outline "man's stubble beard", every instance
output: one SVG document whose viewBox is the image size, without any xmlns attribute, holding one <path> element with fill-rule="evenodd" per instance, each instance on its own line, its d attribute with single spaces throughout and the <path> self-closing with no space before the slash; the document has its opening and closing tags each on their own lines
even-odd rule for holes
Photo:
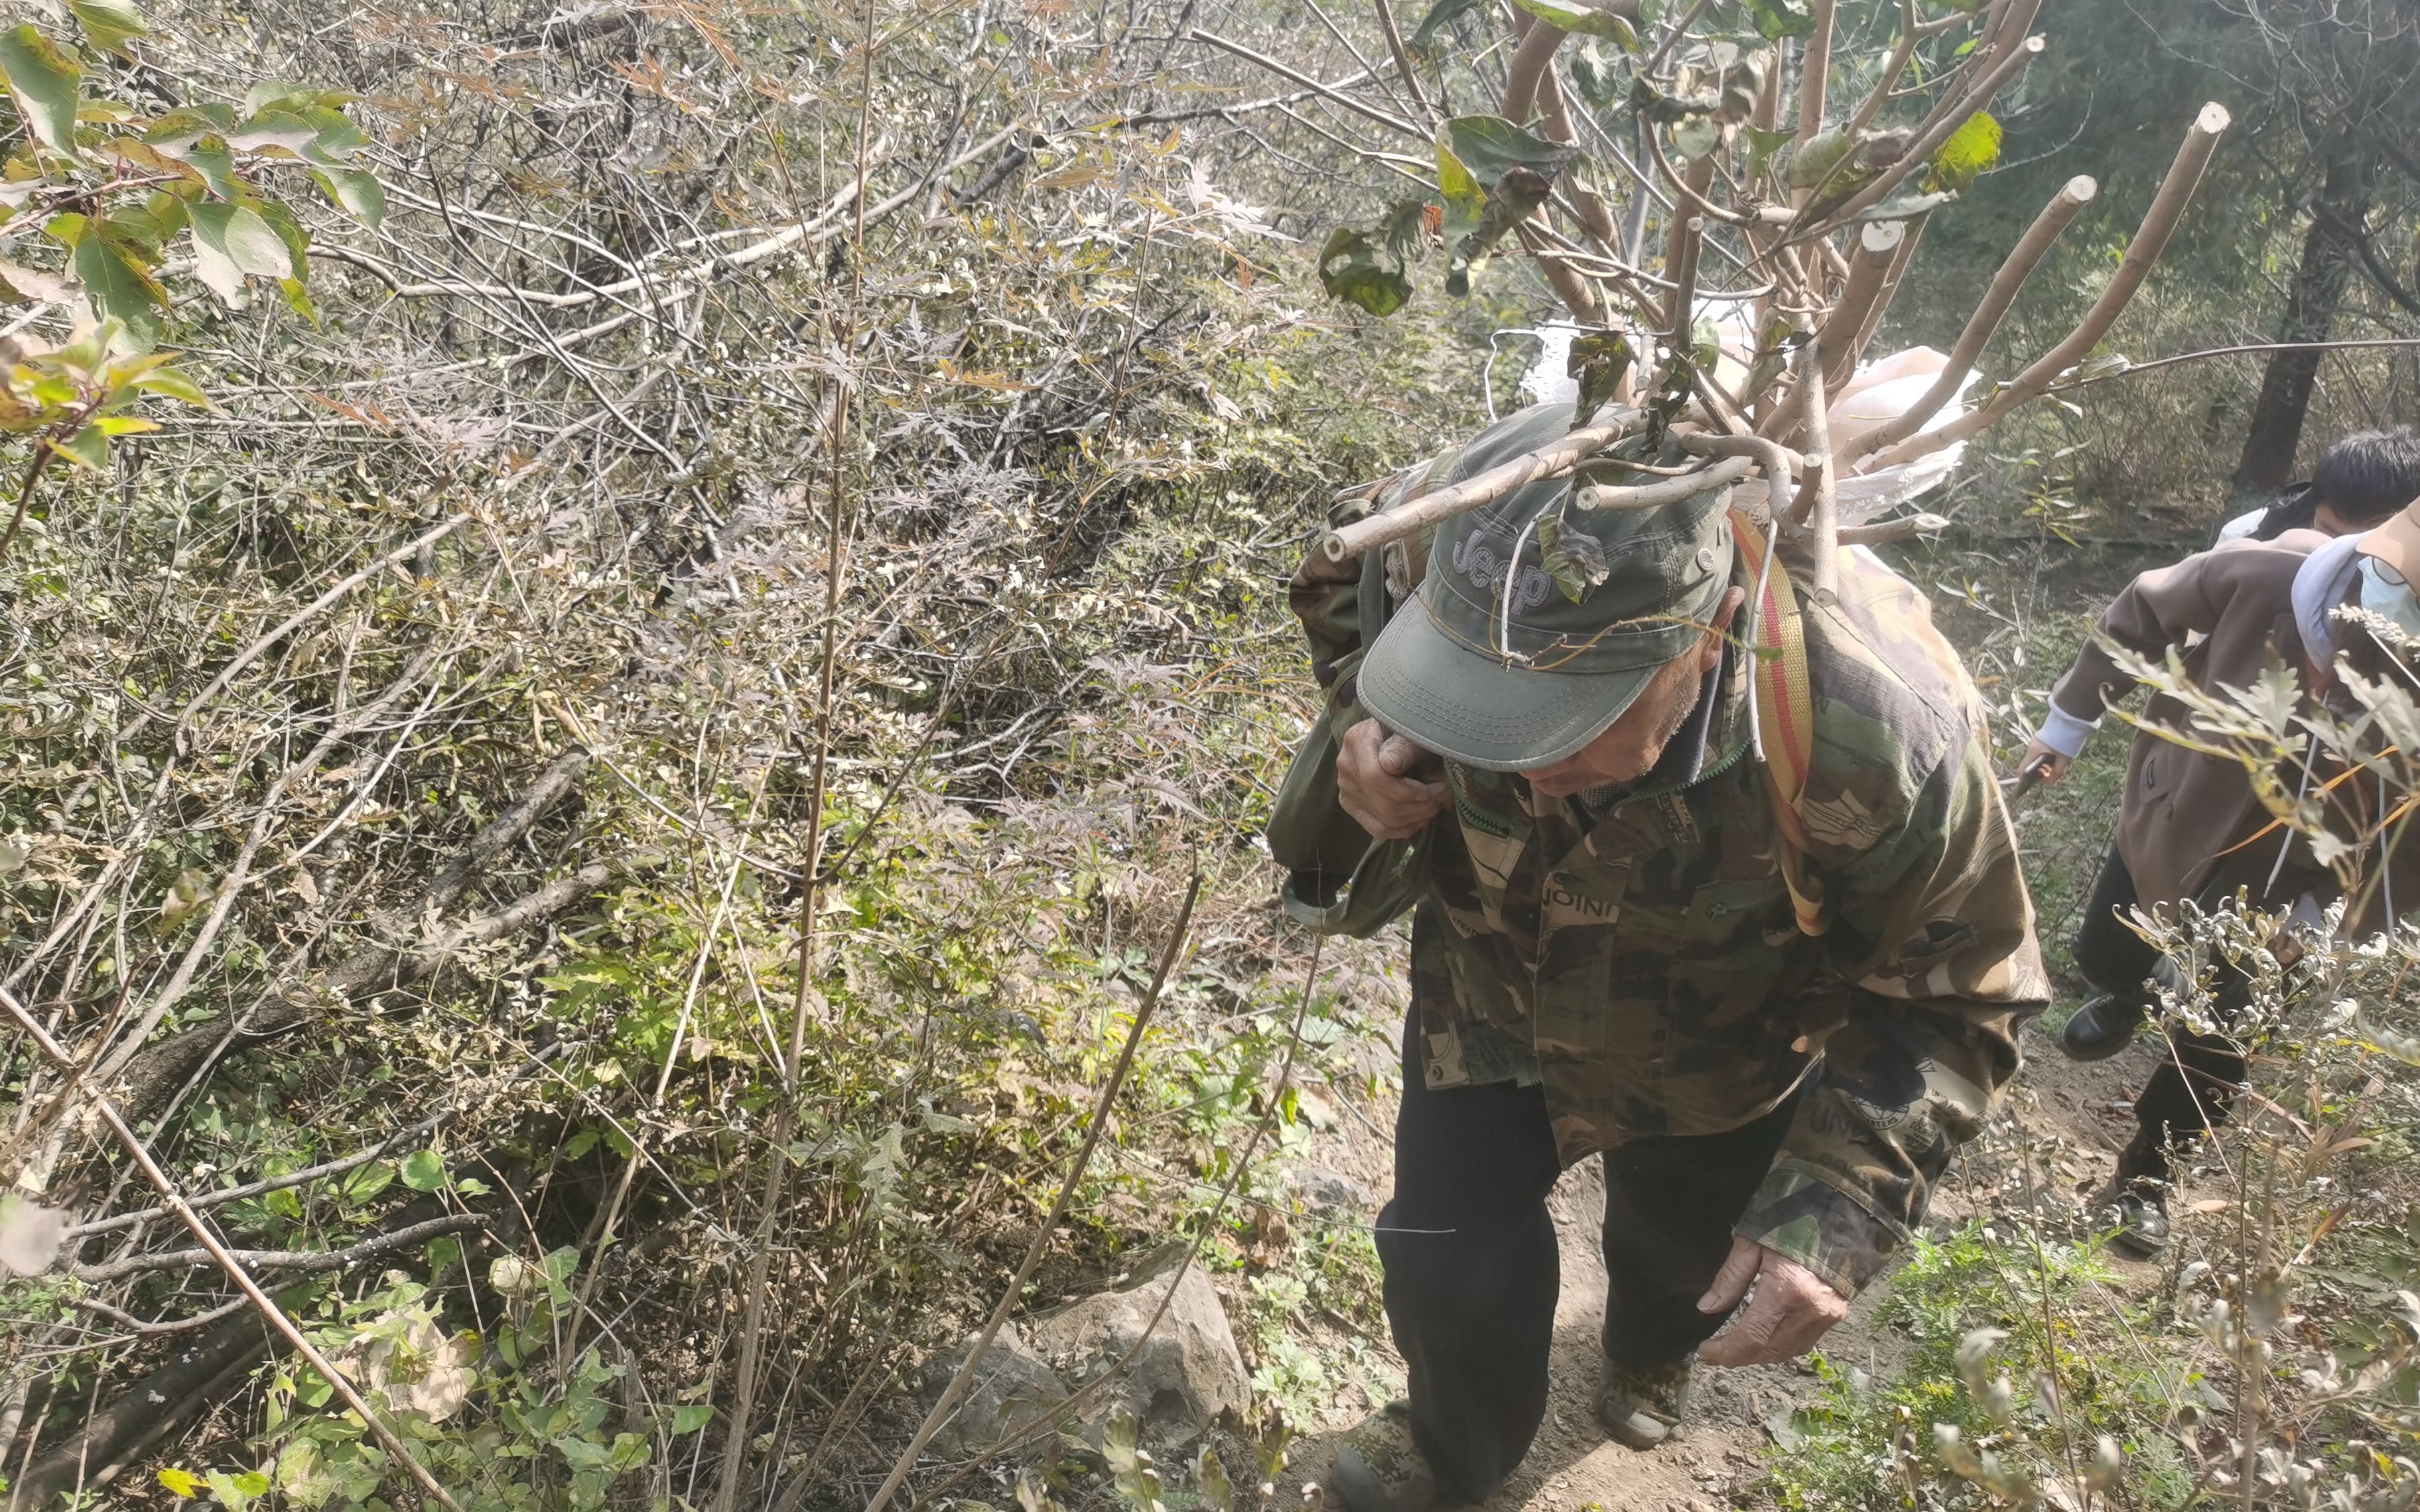
<svg viewBox="0 0 2420 1512">
<path fill-rule="evenodd" d="M 1694 665 L 1697 658 L 1693 654 L 1677 659 L 1657 671 L 1650 691 L 1665 695 L 1665 707 L 1644 753 L 1646 764 L 1627 780 L 1636 780 L 1653 768 L 1673 738 L 1679 734 L 1696 710 L 1699 700 L 1694 691 L 1702 682 L 1702 675 Z M 1690 691 L 1691 696 L 1679 696 L 1683 689 Z"/>
</svg>

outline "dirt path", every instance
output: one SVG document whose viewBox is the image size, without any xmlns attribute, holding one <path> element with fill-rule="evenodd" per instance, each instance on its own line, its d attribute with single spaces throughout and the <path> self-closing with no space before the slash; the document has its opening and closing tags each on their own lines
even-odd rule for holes
<svg viewBox="0 0 2420 1512">
<path fill-rule="evenodd" d="M 1549 1201 L 1561 1241 L 1562 1272 L 1548 1416 L 1524 1466 L 1485 1506 L 1493 1512 L 1702 1512 L 1768 1505 L 1758 1490 L 1770 1437 L 1763 1424 L 1808 1400 L 1817 1386 L 1811 1371 L 1799 1365 L 1699 1371 L 1688 1424 L 1676 1441 L 1652 1453 L 1637 1453 L 1608 1440 L 1592 1410 L 1606 1277 L 1596 1238 L 1604 1203 L 1600 1165 L 1591 1160 L 1567 1173 Z M 2082 1066 L 2067 1061 L 2038 1029 L 2027 1030 L 2025 1070 L 2010 1091 L 2009 1106 L 2023 1124 L 2047 1201 L 2080 1199 L 2100 1189 L 2132 1127 L 2125 1101 L 2153 1070 L 2159 1041 L 2147 1039 L 2109 1062 Z M 1857 1299 L 1849 1319 L 1825 1338 L 1823 1351 L 1834 1362 L 1881 1374 L 1901 1354 L 1901 1340 L 1875 1316 L 1890 1287 L 1887 1275 Z M 1388 1150 L 1373 1126 L 1348 1118 L 1323 1156 L 1351 1169 L 1376 1194 L 1386 1192 Z M 1980 1169 L 1954 1170 L 1935 1206 L 1934 1220 L 1953 1224 L 2001 1200 L 2001 1171 Z M 1324 1480 L 1340 1433 L 1331 1430 L 1301 1441 L 1280 1505 L 1297 1505 L 1299 1483 Z M 2157 1285 L 2160 1269 L 2111 1257 L 2123 1290 Z"/>
</svg>

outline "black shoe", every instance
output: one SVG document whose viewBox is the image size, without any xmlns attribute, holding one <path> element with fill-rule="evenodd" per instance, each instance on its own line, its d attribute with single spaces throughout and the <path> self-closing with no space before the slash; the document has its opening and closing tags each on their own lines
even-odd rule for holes
<svg viewBox="0 0 2420 1512">
<path fill-rule="evenodd" d="M 2156 1258 L 2170 1244 L 2171 1227 L 2164 1192 L 2158 1184 L 2135 1180 L 2103 1193 L 2099 1205 L 2103 1217 L 2116 1225 L 2110 1244 L 2122 1253 L 2143 1259 Z"/>
<path fill-rule="evenodd" d="M 2148 1016 L 2143 1003 L 2124 1003 L 2104 993 L 2081 1006 L 2060 1030 L 2056 1041 L 2062 1053 L 2073 1061 L 2089 1062 L 2109 1058 L 2127 1047 Z"/>
</svg>

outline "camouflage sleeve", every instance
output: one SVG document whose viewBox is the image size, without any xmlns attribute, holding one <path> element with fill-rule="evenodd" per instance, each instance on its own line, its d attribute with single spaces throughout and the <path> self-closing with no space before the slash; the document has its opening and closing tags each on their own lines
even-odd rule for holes
<svg viewBox="0 0 2420 1512">
<path fill-rule="evenodd" d="M 1315 544 L 1289 584 L 1289 604 L 1302 626 L 1310 648 L 1312 672 L 1321 689 L 1333 695 L 1342 663 L 1361 647 L 1361 588 L 1365 566 L 1359 559 L 1333 562 Z"/>
<path fill-rule="evenodd" d="M 1346 660 L 1363 646 L 1367 628 L 1385 620 L 1387 605 L 1368 602 L 1372 594 L 1383 593 L 1396 604 L 1407 599 L 1426 564 L 1423 543 L 1416 541 L 1392 547 L 1384 561 L 1331 560 L 1316 542 L 1289 584 L 1289 604 L 1303 627 L 1310 648 L 1314 677 L 1323 690 L 1336 696 Z M 1450 475 L 1457 455 L 1449 453 L 1340 494 L 1328 509 L 1327 525 L 1333 530 L 1417 497 Z M 1330 703 L 1353 700 L 1349 685 Z"/>
<path fill-rule="evenodd" d="M 1388 579 L 1404 574 L 1404 553 L 1396 551 L 1337 563 L 1314 545 L 1289 585 L 1289 602 L 1306 632 L 1314 675 L 1326 699 L 1290 765 L 1274 803 L 1264 840 L 1283 872 L 1279 898 L 1288 916 L 1317 932 L 1366 936 L 1383 928 L 1413 904 L 1427 884 L 1426 851 L 1418 841 L 1374 841 L 1337 800 L 1335 757 L 1345 733 L 1368 717 L 1357 702 L 1355 674 L 1366 643 L 1385 622 L 1391 598 Z M 1333 528 L 1415 493 L 1436 468 L 1423 464 L 1340 497 L 1328 516 Z"/>
<path fill-rule="evenodd" d="M 1822 868 L 1834 915 L 1824 941 L 1841 986 L 1808 1034 L 1823 1045 L 1823 1059 L 1803 1095 L 1778 1158 L 1735 1230 L 1807 1266 L 1849 1297 L 1877 1275 L 1920 1220 L 1954 1148 L 1978 1131 L 1998 1092 L 2020 1065 L 2015 1035 L 2022 1020 L 2047 1004 L 2048 988 L 2012 832 L 1979 733 L 1970 732 L 1927 770 L 1911 774 L 1873 841 L 1841 865 Z M 1877 817 L 1871 803 L 1860 807 L 1868 822 Z"/>
</svg>

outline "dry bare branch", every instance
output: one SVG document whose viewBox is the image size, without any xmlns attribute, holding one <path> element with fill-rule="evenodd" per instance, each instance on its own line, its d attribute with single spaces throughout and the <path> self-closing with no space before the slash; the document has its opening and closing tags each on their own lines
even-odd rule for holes
<svg viewBox="0 0 2420 1512">
<path fill-rule="evenodd" d="M 1490 503 L 1516 488 L 1540 479 L 1568 475 L 1579 462 L 1595 455 L 1638 425 L 1638 411 L 1609 407 L 1590 423 L 1547 446 L 1514 458 L 1453 486 L 1434 490 L 1395 508 L 1358 520 L 1326 535 L 1322 549 L 1333 561 L 1352 560 L 1375 548 L 1412 536 L 1436 523 Z"/>
<path fill-rule="evenodd" d="M 1861 439 L 1848 461 L 1853 467 L 1859 457 L 1891 447 L 1915 435 L 1956 395 L 2028 278 L 2076 215 L 2097 195 L 2097 183 L 2086 175 L 2071 178 L 2044 208 L 2000 266 L 1980 301 L 1970 315 L 1934 384 L 1904 413 Z"/>
<path fill-rule="evenodd" d="M 1876 467 L 1886 467 L 1922 455 L 1975 435 L 2042 392 L 2104 337 L 2148 275 L 2180 222 L 2231 116 L 2223 105 L 2211 101 L 2202 108 L 2109 284 L 2071 333 L 1978 408 L 1935 431 L 1908 439 L 1882 455 Z"/>
</svg>

